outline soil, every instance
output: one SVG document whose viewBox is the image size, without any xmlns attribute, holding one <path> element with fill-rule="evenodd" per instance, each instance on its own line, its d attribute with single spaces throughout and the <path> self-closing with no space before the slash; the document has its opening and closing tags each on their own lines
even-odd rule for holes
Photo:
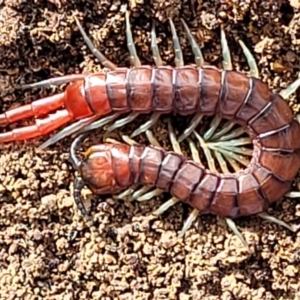
<svg viewBox="0 0 300 300">
<path fill-rule="evenodd" d="M 207 300 L 232 299 L 300 299 L 300 231 L 294 233 L 254 216 L 235 220 L 236 224 L 254 252 L 249 253 L 234 234 L 224 224 L 223 220 L 211 215 L 201 217 L 200 225 L 190 228 L 185 236 L 170 248 L 168 241 L 176 237 L 191 210 L 185 204 L 177 204 L 157 219 L 149 218 L 150 213 L 165 201 L 159 198 L 143 202 L 127 202 L 91 195 L 93 228 L 89 227 L 79 213 L 72 198 L 73 184 L 75 173 L 69 161 L 69 149 L 72 139 L 67 138 L 41 152 L 37 147 L 50 136 L 24 141 L 0 145 L 0 299 L 178 299 L 182 300 L 199 299 Z M 126 47 L 123 0 L 72 0 L 24 1 L 0 0 L 0 112 L 31 102 L 36 99 L 58 92 L 64 88 L 18 90 L 16 84 L 35 82 L 66 74 L 94 72 L 101 69 L 100 64 L 86 47 L 72 16 L 75 12 L 94 43 L 112 61 L 119 66 L 130 67 L 129 55 Z M 155 0 L 129 0 L 127 5 L 138 54 L 143 64 L 153 64 L 150 48 L 151 20 L 155 20 L 160 52 L 165 64 L 174 65 L 174 55 L 168 17 L 173 19 L 180 38 L 186 64 L 193 63 L 194 59 L 179 19 L 183 17 L 201 45 L 205 60 L 211 64 L 222 68 L 220 41 L 220 25 L 224 26 L 235 69 L 249 71 L 247 64 L 237 40 L 241 38 L 249 48 L 257 61 L 261 79 L 274 91 L 280 91 L 298 78 L 300 66 L 300 17 L 298 1 L 249 0 L 245 1 Z M 299 229 L 300 219 L 300 205 L 297 200 L 285 198 L 267 212 Z M 299 91 L 288 100 L 295 113 L 299 111 Z M 153 132 L 167 132 L 163 122 Z M 12 125 L 8 129 L 28 124 L 31 120 Z M 299 190 L 298 179 L 294 181 L 293 190 Z M 142 142 L 146 139 L 142 134 L 138 141 Z"/>
</svg>

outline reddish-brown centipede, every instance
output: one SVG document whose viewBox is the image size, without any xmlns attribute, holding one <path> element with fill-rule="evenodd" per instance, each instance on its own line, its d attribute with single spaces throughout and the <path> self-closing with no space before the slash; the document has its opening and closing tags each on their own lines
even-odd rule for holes
<svg viewBox="0 0 300 300">
<path fill-rule="evenodd" d="M 172 112 L 185 116 L 195 114 L 190 125 L 179 138 L 180 141 L 188 137 L 199 123 L 203 115 L 215 117 L 214 129 L 222 118 L 241 125 L 248 134 L 253 142 L 254 149 L 251 161 L 246 170 L 224 175 L 209 171 L 190 161 L 185 161 L 181 156 L 152 148 L 139 148 L 124 146 L 96 146 L 87 152 L 87 157 L 82 164 L 75 164 L 83 176 L 77 187 L 85 183 L 95 192 L 102 193 L 102 183 L 96 174 L 103 158 L 107 165 L 102 166 L 101 175 L 110 178 L 111 190 L 104 191 L 116 192 L 115 180 L 125 190 L 132 182 L 156 186 L 159 178 L 164 175 L 161 170 L 168 157 L 174 160 L 167 177 L 171 184 L 162 188 L 171 192 L 176 198 L 189 203 L 199 211 L 210 212 L 229 218 L 260 213 L 266 210 L 267 205 L 278 200 L 290 189 L 291 183 L 300 167 L 300 142 L 299 138 L 300 128 L 285 100 L 300 84 L 299 79 L 279 94 L 272 93 L 266 84 L 259 80 L 257 68 L 254 59 L 242 41 L 239 41 L 250 67 L 250 76 L 233 70 L 224 31 L 220 30 L 224 64 L 224 71 L 212 66 L 205 66 L 201 52 L 186 24 L 182 21 L 196 59 L 196 66 L 184 66 L 182 55 L 177 35 L 172 20 L 170 22 L 175 50 L 175 59 L 176 67 L 163 66 L 155 41 L 155 31 L 153 26 L 151 47 L 154 55 L 156 67 L 142 66 L 137 56 L 130 29 L 128 13 L 126 18 L 128 46 L 134 68 L 118 68 L 97 51 L 75 17 L 76 22 L 87 44 L 104 66 L 112 70 L 90 75 L 71 75 L 22 86 L 22 88 L 37 87 L 72 82 L 63 93 L 35 101 L 31 104 L 12 110 L 0 115 L 0 124 L 8 124 L 21 119 L 32 116 L 38 117 L 58 108 L 65 106 L 51 117 L 36 120 L 35 125 L 0 134 L 0 142 L 32 138 L 49 132 L 73 119 L 84 119 L 68 127 L 43 144 L 42 149 L 73 132 L 85 132 L 113 121 L 122 114 L 130 112 L 125 118 L 114 122 L 107 130 L 112 130 L 132 121 L 140 114 L 153 113 L 149 121 L 134 132 L 132 137 L 147 130 L 156 122 L 160 115 Z M 114 173 L 111 164 L 120 157 L 127 162 L 134 160 L 143 164 L 137 171 L 128 165 L 123 165 L 124 178 L 120 178 L 120 174 Z M 141 151 L 145 156 L 130 157 L 129 152 Z M 153 181 L 140 178 L 149 173 Z M 237 144 L 233 143 L 224 153 L 231 151 Z M 139 175 L 139 179 L 132 179 L 130 175 Z M 108 116 L 103 119 L 95 121 L 103 116 Z M 204 198 L 200 194 L 201 190 Z"/>
</svg>

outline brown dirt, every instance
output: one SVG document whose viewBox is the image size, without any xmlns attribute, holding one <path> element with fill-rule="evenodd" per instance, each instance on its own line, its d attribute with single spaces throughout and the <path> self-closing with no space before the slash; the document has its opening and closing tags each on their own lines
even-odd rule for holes
<svg viewBox="0 0 300 300">
<path fill-rule="evenodd" d="M 181 204 L 169 210 L 161 219 L 148 221 L 146 216 L 163 202 L 157 198 L 147 202 L 127 203 L 104 198 L 92 211 L 92 216 L 99 235 L 95 240 L 89 228 L 78 213 L 72 198 L 74 172 L 68 160 L 68 150 L 72 139 L 68 138 L 45 151 L 36 149 L 47 137 L 26 142 L 1 145 L 0 176 L 0 299 L 9 299 L 240 299 L 300 299 L 299 269 L 300 265 L 300 234 L 290 232 L 255 217 L 243 218 L 235 221 L 255 253 L 249 254 L 234 234 L 215 216 L 205 216 L 201 218 L 201 227 L 190 229 L 183 240 L 168 248 L 168 241 L 176 236 L 188 214 L 189 208 Z M 99 64 L 86 48 L 71 16 L 76 11 L 81 17 L 81 22 L 99 49 L 104 51 L 110 59 L 121 66 L 129 66 L 129 58 L 124 35 L 124 14 L 120 12 L 121 0 L 104 1 L 80 0 L 19 1 L 5 0 L 0 2 L 0 79 L 1 111 L 30 102 L 38 97 L 50 94 L 53 90 L 35 90 L 21 91 L 14 89 L 14 84 L 24 82 L 28 83 L 64 74 L 93 71 L 99 68 Z M 167 64 L 173 64 L 173 53 L 167 16 L 173 17 L 180 36 L 187 64 L 194 61 L 178 18 L 183 17 L 199 40 L 203 41 L 203 49 L 206 61 L 221 67 L 219 23 L 224 22 L 235 68 L 247 70 L 247 65 L 235 38 L 240 36 L 256 56 L 262 80 L 277 92 L 297 78 L 299 71 L 300 38 L 299 34 L 300 14 L 296 10 L 299 2 L 291 1 L 292 8 L 288 1 L 256 0 L 242 1 L 158 0 L 146 1 L 130 0 L 132 29 L 138 46 L 138 53 L 143 63 L 153 64 L 149 47 L 150 19 L 156 19 L 162 57 Z M 270 214 L 300 228 L 300 206 L 296 200 L 286 199 L 269 210 Z M 299 109 L 296 95 L 290 101 L 296 113 Z"/>
</svg>

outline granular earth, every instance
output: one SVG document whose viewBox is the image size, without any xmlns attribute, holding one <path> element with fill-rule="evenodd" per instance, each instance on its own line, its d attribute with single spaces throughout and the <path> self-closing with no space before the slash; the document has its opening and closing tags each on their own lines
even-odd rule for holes
<svg viewBox="0 0 300 300">
<path fill-rule="evenodd" d="M 300 232 L 300 206 L 295 199 L 286 199 L 269 209 L 270 214 L 289 223 L 299 231 L 294 233 L 255 217 L 236 219 L 237 225 L 253 251 L 250 255 L 235 235 L 216 216 L 202 216 L 200 226 L 193 226 L 182 239 L 170 248 L 168 241 L 176 237 L 191 209 L 182 203 L 173 207 L 157 219 L 148 219 L 151 212 L 163 203 L 163 199 L 128 203 L 107 197 L 102 199 L 86 194 L 92 201 L 91 212 L 94 228 L 89 228 L 78 212 L 72 199 L 74 172 L 68 159 L 71 138 L 67 138 L 44 151 L 37 148 L 47 137 L 1 145 L 0 176 L 0 299 L 7 299 L 195 299 L 300 299 Z M 93 72 L 100 69 L 99 63 L 86 47 L 71 14 L 76 13 L 93 41 L 118 66 L 130 66 L 125 37 L 124 14 L 121 9 L 122 1 L 62 0 L 34 1 L 1 0 L 0 5 L 0 79 L 1 111 L 28 103 L 40 97 L 58 92 L 64 87 L 21 91 L 14 88 L 16 84 L 33 82 L 65 74 Z M 244 1 L 156 0 L 129 0 L 128 7 L 138 53 L 143 64 L 153 64 L 150 48 L 151 19 L 156 20 L 159 47 L 164 63 L 174 65 L 172 42 L 167 18 L 172 17 L 178 31 L 186 63 L 193 63 L 193 58 L 179 19 L 183 17 L 201 44 L 206 61 L 221 68 L 220 24 L 224 24 L 235 69 L 249 70 L 236 38 L 240 37 L 252 51 L 258 64 L 261 78 L 275 91 L 279 91 L 299 77 L 300 47 L 300 17 L 298 1 L 249 0 Z M 290 101 L 295 114 L 299 111 L 298 92 Z M 167 128 L 162 123 L 154 129 L 155 134 L 166 133 Z M 292 190 L 299 190 L 297 179 Z M 145 137 L 138 137 L 142 143 Z M 101 129 L 95 135 L 101 135 Z"/>
</svg>

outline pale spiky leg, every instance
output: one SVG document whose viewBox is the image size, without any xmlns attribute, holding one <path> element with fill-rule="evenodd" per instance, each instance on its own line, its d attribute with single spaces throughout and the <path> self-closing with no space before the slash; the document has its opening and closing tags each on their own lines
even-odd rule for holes
<svg viewBox="0 0 300 300">
<path fill-rule="evenodd" d="M 151 116 L 149 120 L 134 131 L 131 135 L 132 138 L 146 131 L 152 127 L 152 126 L 156 124 L 159 119 L 161 115 L 162 114 L 158 112 L 154 112 Z"/>
<path fill-rule="evenodd" d="M 300 85 L 300 78 L 299 78 L 292 83 L 285 89 L 284 89 L 279 93 L 284 99 L 288 99 L 289 96 L 296 92 L 297 88 L 298 89 Z"/>
<path fill-rule="evenodd" d="M 248 250 L 250 253 L 250 249 L 248 244 L 238 229 L 236 225 L 233 220 L 229 218 L 225 218 L 225 220 L 228 226 L 233 232 L 240 240 L 242 243 Z"/>
<path fill-rule="evenodd" d="M 152 214 L 158 216 L 162 214 L 170 208 L 181 201 L 178 198 L 174 197 L 173 197 L 161 205 L 158 209 L 152 212 Z"/>
<path fill-rule="evenodd" d="M 205 140 L 209 140 L 213 135 L 217 129 L 219 125 L 221 122 L 222 118 L 220 116 L 216 115 L 213 119 L 210 125 L 210 127 L 205 133 L 203 137 Z"/>
<path fill-rule="evenodd" d="M 180 136 L 179 135 L 178 141 L 181 142 L 189 136 L 199 124 L 204 116 L 204 115 L 200 113 L 196 113 L 190 122 L 190 124 L 188 126 Z"/>
<path fill-rule="evenodd" d="M 203 67 L 205 63 L 203 55 L 199 46 L 191 33 L 191 32 L 187 25 L 183 19 L 181 19 L 181 21 L 183 25 L 188 38 L 190 44 L 194 55 L 195 57 L 195 62 L 197 66 L 202 67 Z"/>
<path fill-rule="evenodd" d="M 131 29 L 130 24 L 129 15 L 129 11 L 127 10 L 125 14 L 126 27 L 126 31 L 127 45 L 130 55 L 131 63 L 132 61 L 133 66 L 137 67 L 141 66 L 141 63 L 136 51 L 136 47 L 135 47 Z"/>
<path fill-rule="evenodd" d="M 293 228 L 288 224 L 283 221 L 276 218 L 264 212 L 265 213 L 262 213 L 258 214 L 259 217 L 269 222 L 271 222 L 283 227 L 284 227 L 289 230 L 293 232 L 295 232 Z"/>
<path fill-rule="evenodd" d="M 250 68 L 250 76 L 257 78 L 259 78 L 259 73 L 257 65 L 255 59 L 250 51 L 246 46 L 242 40 L 239 40 L 239 43 L 242 48 L 242 49 L 247 60 L 248 64 Z"/>
<path fill-rule="evenodd" d="M 225 33 L 223 29 L 221 27 L 221 44 L 223 60 L 223 69 L 225 70 L 229 70 L 229 71 L 233 69 L 232 64 L 230 53 L 230 52 L 227 41 Z"/>
<path fill-rule="evenodd" d="M 179 41 L 179 40 L 174 24 L 171 18 L 169 18 L 170 28 L 171 26 L 172 38 L 174 47 L 175 57 L 175 63 L 176 67 L 179 67 L 184 66 L 184 63 L 182 51 Z"/>
<path fill-rule="evenodd" d="M 152 145 L 158 147 L 158 148 L 162 148 L 163 147 L 159 144 L 158 140 L 157 140 L 152 132 L 153 131 L 147 130 L 146 133 L 147 138 Z"/>
<path fill-rule="evenodd" d="M 285 196 L 285 197 L 292 198 L 300 198 L 300 192 L 298 191 L 290 191 L 292 192 L 288 192 Z"/>
<path fill-rule="evenodd" d="M 179 234 L 177 238 L 178 239 L 182 238 L 185 234 L 190 228 L 196 220 L 200 213 L 201 212 L 197 209 L 193 209 L 193 210 L 190 214 L 187 219 L 184 223 L 183 227 Z"/>
<path fill-rule="evenodd" d="M 182 151 L 179 143 L 176 137 L 173 127 L 172 127 L 170 119 L 168 117 L 168 129 L 170 141 L 172 145 L 173 151 L 179 154 L 182 154 Z"/>
<path fill-rule="evenodd" d="M 127 124 L 130 123 L 139 116 L 140 113 L 138 112 L 131 112 L 129 115 L 124 118 L 120 119 L 116 121 L 111 125 L 108 127 L 106 129 L 107 132 L 110 132 L 118 128 L 122 127 Z"/>
<path fill-rule="evenodd" d="M 155 26 L 155 22 L 154 20 L 152 24 L 151 35 L 151 49 L 153 58 L 156 66 L 158 67 L 163 65 L 163 62 L 160 55 L 158 47 L 156 40 L 157 39 L 156 34 Z"/>
<path fill-rule="evenodd" d="M 113 70 L 117 68 L 117 66 L 105 57 L 102 52 L 99 51 L 95 46 L 84 30 L 82 26 L 76 16 L 74 16 L 75 21 L 82 36 L 86 44 L 90 50 L 100 62 L 103 66 L 109 68 L 107 69 Z"/>
<path fill-rule="evenodd" d="M 97 129 L 109 123 L 119 117 L 121 115 L 118 113 L 114 113 L 100 120 L 97 119 L 101 118 L 97 115 L 94 115 L 78 121 L 69 125 L 59 132 L 54 135 L 45 142 L 38 148 L 43 149 L 44 149 L 64 138 L 70 135 L 75 133 L 78 134 Z"/>
</svg>

